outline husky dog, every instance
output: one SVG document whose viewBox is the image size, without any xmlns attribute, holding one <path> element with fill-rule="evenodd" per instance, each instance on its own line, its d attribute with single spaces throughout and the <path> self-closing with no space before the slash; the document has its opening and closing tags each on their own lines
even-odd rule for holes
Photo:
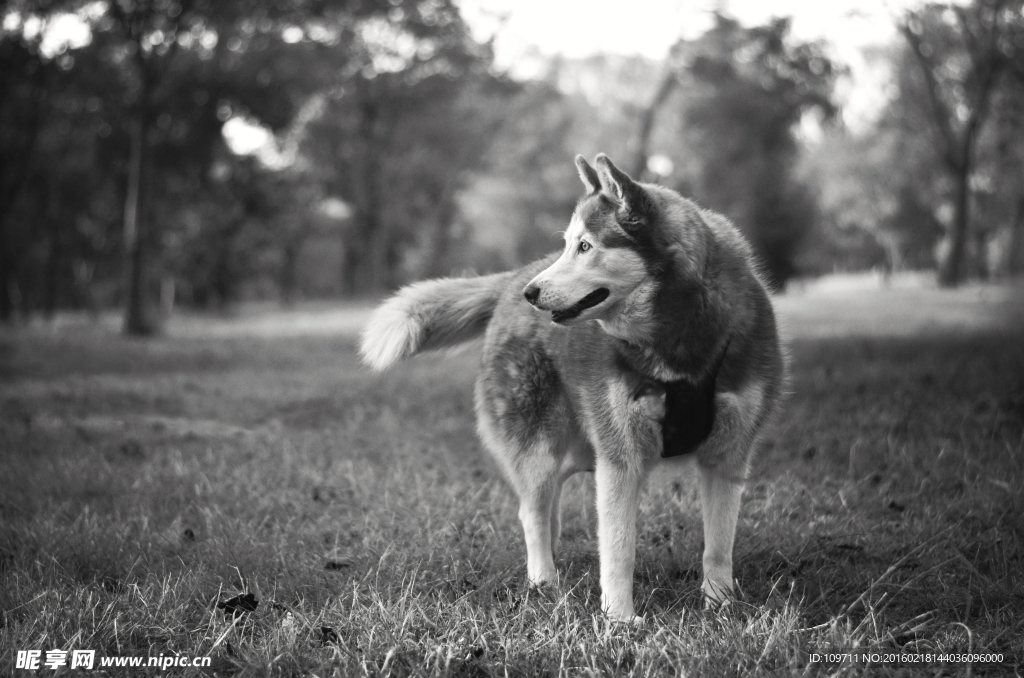
<svg viewBox="0 0 1024 678">
<path fill-rule="evenodd" d="M 361 355 L 377 371 L 421 351 L 451 346 L 485 334 L 481 371 L 474 391 L 479 434 L 519 496 L 529 581 L 535 585 L 556 581 L 555 553 L 560 533 L 559 499 L 564 480 L 579 471 L 595 472 L 602 609 L 614 620 L 636 622 L 632 590 L 639 495 L 646 478 L 656 466 L 695 462 L 700 486 L 705 541 L 701 590 L 709 606 L 726 602 L 734 590 L 732 554 L 742 490 L 755 444 L 782 397 L 785 362 L 771 302 L 748 243 L 728 220 L 661 186 L 635 182 L 601 153 L 592 168 L 581 155 L 575 162 L 586 192 L 572 215 L 562 252 L 514 271 L 481 277 L 424 281 L 404 288 L 376 310 L 362 336 Z"/>
</svg>

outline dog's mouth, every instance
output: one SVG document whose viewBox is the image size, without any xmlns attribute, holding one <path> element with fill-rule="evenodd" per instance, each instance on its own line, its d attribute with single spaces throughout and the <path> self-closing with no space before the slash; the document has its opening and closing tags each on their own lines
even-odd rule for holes
<svg viewBox="0 0 1024 678">
<path fill-rule="evenodd" d="M 579 316 L 583 311 L 596 306 L 604 301 L 610 294 L 610 289 L 602 287 L 590 293 L 571 306 L 566 309 L 551 311 L 551 318 L 554 323 L 560 324 Z"/>
</svg>

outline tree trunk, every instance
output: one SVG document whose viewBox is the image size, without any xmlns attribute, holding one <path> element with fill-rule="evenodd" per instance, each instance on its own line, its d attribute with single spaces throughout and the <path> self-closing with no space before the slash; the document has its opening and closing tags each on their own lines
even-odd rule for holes
<svg viewBox="0 0 1024 678">
<path fill-rule="evenodd" d="M 656 115 L 666 102 L 678 83 L 674 71 L 670 68 L 666 71 L 651 103 L 643 112 L 640 123 L 636 150 L 631 165 L 631 176 L 637 180 L 643 180 L 647 167 L 648 157 L 647 152 Z"/>
<path fill-rule="evenodd" d="M 124 247 L 127 289 L 124 322 L 124 332 L 129 335 L 144 336 L 155 334 L 156 329 L 150 310 L 147 297 L 148 278 L 146 267 L 148 263 L 147 251 L 148 240 L 145 225 L 147 194 L 144 175 L 148 169 L 149 158 L 147 134 L 149 129 L 148 96 L 145 84 L 141 96 L 143 103 L 132 124 L 131 135 L 131 152 L 124 212 Z"/>
<path fill-rule="evenodd" d="M 1011 229 L 1008 247 L 1007 267 L 1006 269 L 1008 277 L 1012 277 L 1024 271 L 1024 195 L 1020 195 L 1017 200 L 1014 218 Z"/>
<path fill-rule="evenodd" d="M 367 259 L 368 269 L 366 275 L 366 290 L 373 293 L 386 289 L 390 278 L 390 248 L 389 237 L 385 225 L 380 217 L 379 208 L 374 204 L 374 212 L 371 219 L 372 228 L 369 234 L 369 255 Z"/>
<path fill-rule="evenodd" d="M 59 283 L 61 259 L 61 245 L 59 227 L 58 223 L 51 216 L 49 244 L 45 269 L 45 276 L 43 294 L 43 314 L 48 321 L 54 317 L 58 305 Z"/>
<path fill-rule="evenodd" d="M 351 236 L 346 244 L 346 272 L 351 284 L 350 291 L 363 294 L 379 291 L 385 287 L 390 277 L 389 265 L 390 235 L 387 225 L 382 217 L 382 203 L 380 186 L 385 142 L 380 131 L 380 112 L 372 82 L 360 78 L 357 82 L 357 92 L 360 99 L 359 144 L 357 155 L 357 169 L 352 193 L 355 206 L 355 213 L 349 232 Z"/>
<path fill-rule="evenodd" d="M 13 309 L 10 279 L 13 273 L 7 252 L 6 232 L 3 226 L 4 219 L 0 215 L 0 323 L 10 323 L 13 319 Z"/>
<path fill-rule="evenodd" d="M 357 229 L 358 215 L 355 215 L 349 228 L 344 230 L 342 260 L 343 264 L 341 277 L 343 290 L 343 294 L 350 295 L 356 293 L 358 287 L 359 263 L 362 258 L 362 245 L 357 241 L 360 235 Z"/>
<path fill-rule="evenodd" d="M 988 247 L 989 241 L 989 235 L 985 229 L 979 223 L 975 223 L 975 227 L 971 229 L 974 243 L 974 248 L 973 265 L 969 267 L 968 277 L 975 274 L 980 280 L 985 281 L 989 280 L 991 273 L 989 265 Z"/>
<path fill-rule="evenodd" d="M 369 206 L 359 211 L 353 221 L 353 226 L 357 229 L 346 244 L 346 269 L 350 293 L 364 294 L 377 292 L 385 288 L 387 279 L 388 251 L 389 245 L 386 230 L 382 227 L 379 213 L 374 207 Z"/>
<path fill-rule="evenodd" d="M 297 266 L 300 247 L 296 242 L 289 242 L 282 247 L 282 258 L 278 281 L 281 304 L 287 308 L 294 306 L 296 296 L 297 278 Z"/>
<path fill-rule="evenodd" d="M 424 273 L 431 277 L 441 277 L 450 274 L 451 263 L 459 255 L 453 252 L 455 244 L 452 232 L 457 212 L 457 208 L 453 199 L 442 198 L 442 202 L 438 207 L 435 214 L 435 234 L 434 239 L 430 246 L 430 253 L 428 263 Z M 444 195 L 452 195 L 451 191 L 446 190 Z"/>
<path fill-rule="evenodd" d="M 98 320 L 100 310 L 92 288 L 92 281 L 95 268 L 95 263 L 83 258 L 74 260 L 72 265 L 77 301 L 84 305 L 92 320 Z"/>
<path fill-rule="evenodd" d="M 217 240 L 217 249 L 213 263 L 212 278 L 212 283 L 216 298 L 217 307 L 220 312 L 226 313 L 236 299 L 237 283 L 237 273 L 234 263 L 234 246 L 236 239 L 245 226 L 245 216 L 239 216 L 226 224 L 221 231 Z"/>
<path fill-rule="evenodd" d="M 9 241 L 6 210 L 0 206 L 0 323 L 9 324 L 14 322 L 15 302 L 15 257 L 12 245 Z"/>
<path fill-rule="evenodd" d="M 31 294 L 23 292 L 16 276 L 13 278 L 14 292 L 14 297 L 17 303 L 20 307 L 22 323 L 30 324 L 34 309 L 32 303 Z M 30 291 L 31 290 L 30 281 L 26 280 L 25 288 Z"/>
<path fill-rule="evenodd" d="M 956 169 L 955 179 L 954 212 L 953 222 L 951 228 L 949 250 L 945 259 L 940 265 L 938 280 L 939 284 L 944 287 L 955 287 L 962 282 L 969 216 L 969 163 L 965 163 Z"/>
<path fill-rule="evenodd" d="M 0 149 L 4 154 L 3 160 L 6 167 L 0 168 L 0 322 L 7 323 L 13 321 L 18 292 L 18 288 L 15 276 L 15 264 L 18 253 L 13 250 L 13 244 L 9 237 L 8 218 L 29 175 L 29 171 L 35 152 L 42 120 L 42 102 L 47 88 L 46 71 L 38 61 L 39 56 L 30 80 L 31 86 L 28 109 L 23 115 L 12 116 L 19 129 L 19 134 L 15 136 L 15 147 Z"/>
<path fill-rule="evenodd" d="M 165 322 L 169 319 L 173 312 L 175 302 L 176 290 L 176 282 L 174 277 L 170 274 L 166 274 L 161 278 L 160 285 L 160 318 Z"/>
<path fill-rule="evenodd" d="M 59 281 L 62 250 L 62 237 L 60 220 L 61 216 L 58 204 L 58 194 L 59 188 L 52 179 L 45 184 L 45 189 L 38 194 L 39 204 L 38 214 L 46 230 L 47 236 L 47 254 L 43 271 L 42 310 L 45 319 L 50 320 L 54 317 L 58 305 Z"/>
</svg>

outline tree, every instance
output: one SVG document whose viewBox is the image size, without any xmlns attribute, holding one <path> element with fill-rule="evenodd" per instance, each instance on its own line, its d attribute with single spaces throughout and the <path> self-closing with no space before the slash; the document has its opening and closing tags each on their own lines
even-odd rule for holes
<svg viewBox="0 0 1024 678">
<path fill-rule="evenodd" d="M 1024 272 L 1024 70 L 1020 62 L 1024 53 L 1017 53 L 1017 62 L 1012 62 L 998 91 L 994 94 L 989 122 L 978 139 L 972 184 L 974 233 L 978 252 L 984 255 L 985 274 L 1010 277 Z"/>
<path fill-rule="evenodd" d="M 105 23 L 97 24 L 98 31 L 105 34 L 115 50 L 111 57 L 122 64 L 126 100 L 129 105 L 130 154 L 125 195 L 123 244 L 125 252 L 126 294 L 124 329 L 129 334 L 151 334 L 157 330 L 156 320 L 148 307 L 147 291 L 150 251 L 159 238 L 154 208 L 157 186 L 154 150 L 173 125 L 174 101 L 194 102 L 208 113 L 210 103 L 214 108 L 221 103 L 199 88 L 194 78 L 204 60 L 220 65 L 230 32 L 248 11 L 258 9 L 258 4 L 249 2 L 214 2 L 199 0 L 110 0 Z M 194 127 L 184 130 L 200 132 L 219 131 L 219 125 Z M 295 3 L 301 10 L 304 3 Z M 214 52 L 220 44 L 221 53 Z"/>
<path fill-rule="evenodd" d="M 455 196 L 472 170 L 480 166 L 494 121 L 480 115 L 484 102 L 507 87 L 490 73 L 490 50 L 473 42 L 455 4 L 447 0 L 429 3 L 395 0 L 387 21 L 367 21 L 358 26 L 348 53 L 349 66 L 339 70 L 319 117 L 308 128 L 305 149 L 325 177 L 325 193 L 343 199 L 353 210 L 344 232 L 344 289 L 350 293 L 376 292 L 390 287 L 406 266 L 414 276 L 441 272 L 456 214 Z"/>
<path fill-rule="evenodd" d="M 456 264 L 457 195 L 470 171 L 481 166 L 490 135 L 502 120 L 491 100 L 511 85 L 491 74 L 489 48 L 475 44 L 453 3 L 377 0 L 137 0 L 17 0 L 0 5 L 0 86 L 0 317 L 9 317 L 16 297 L 26 306 L 54 307 L 73 296 L 76 280 L 91 288 L 94 270 L 110 278 L 105 253 L 116 246 L 123 250 L 121 295 L 127 333 L 147 334 L 159 328 L 150 303 L 151 281 L 188 272 L 197 276 L 194 297 L 224 305 L 236 297 L 245 280 L 279 266 L 281 286 L 292 289 L 301 242 L 329 222 L 332 231 L 344 227 L 351 290 L 380 288 L 398 275 L 439 273 Z M 316 131 L 307 157 L 299 156 L 294 170 L 278 171 L 232 155 L 224 144 L 223 125 L 236 116 L 278 132 L 294 126 L 285 144 Z M 69 12 L 89 26 L 89 38 L 83 45 L 44 55 L 39 49 L 47 23 Z M 350 219 L 321 218 L 314 208 L 324 197 L 342 197 L 355 211 Z M 119 229 L 112 231 L 111 204 L 120 203 Z M 309 112 L 319 107 L 322 114 L 314 131 Z M 309 170 L 312 157 L 330 186 Z M 229 167 L 229 181 L 217 168 Z M 322 157 L 320 145 L 333 150 Z"/>
<path fill-rule="evenodd" d="M 502 121 L 488 144 L 484 167 L 475 172 L 459 198 L 460 216 L 473 241 L 465 256 L 465 265 L 477 271 L 497 271 L 522 265 L 561 247 L 561 236 L 582 190 L 570 159 L 579 152 L 591 158 L 600 151 L 625 160 L 633 154 L 638 112 L 637 101 L 644 101 L 657 84 L 658 66 L 639 56 L 595 55 L 580 59 L 553 58 L 543 77 L 519 84 L 509 95 L 495 98 L 486 116 Z"/>
<path fill-rule="evenodd" d="M 856 133 L 843 128 L 829 129 L 819 142 L 808 148 L 801 160 L 800 173 L 806 182 L 815 187 L 821 214 L 821 227 L 809 249 L 802 254 L 802 260 L 817 259 L 814 268 L 823 274 L 835 267 L 846 269 L 880 267 L 889 272 L 905 269 L 934 268 L 934 248 L 943 232 L 933 207 L 940 202 L 939 189 L 942 183 L 942 171 L 938 170 L 933 145 L 927 133 L 921 130 L 920 120 L 897 101 L 891 103 L 869 129 Z"/>
<path fill-rule="evenodd" d="M 47 38 L 48 25 L 63 13 L 77 11 L 81 2 L 26 1 L 6 3 L 0 12 L 4 26 L 0 38 L 0 183 L 0 320 L 10 320 L 16 298 L 25 316 L 39 307 L 50 315 L 63 299 L 92 304 L 92 273 L 108 267 L 110 211 L 117 198 L 114 188 L 122 146 L 115 129 L 120 126 L 117 75 L 101 57 L 100 52 L 85 45 L 55 44 Z"/>
<path fill-rule="evenodd" d="M 1002 77 L 1020 49 L 1024 26 L 1020 0 L 976 0 L 968 5 L 934 3 L 908 13 L 898 25 L 919 68 L 922 91 L 900 93 L 919 97 L 928 104 L 925 108 L 940 156 L 952 183 L 953 217 L 950 225 L 948 253 L 940 264 L 939 283 L 948 286 L 958 285 L 964 277 L 964 262 L 970 218 L 972 173 L 975 167 L 978 138 L 991 110 L 991 103 Z"/>
<path fill-rule="evenodd" d="M 762 259 L 773 285 L 780 286 L 796 272 L 795 258 L 804 237 L 815 226 L 817 208 L 812 191 L 794 173 L 799 147 L 794 130 L 804 116 L 816 112 L 823 121 L 833 118 L 837 110 L 831 99 L 837 71 L 820 43 L 794 43 L 788 38 L 789 19 L 776 19 L 763 26 L 748 28 L 719 13 L 714 27 L 698 39 L 677 44 L 672 57 L 681 95 L 674 99 L 665 94 L 666 84 L 659 90 L 656 101 L 678 101 L 684 120 L 683 144 L 697 159 L 692 175 L 675 178 L 681 190 L 692 191 L 700 202 L 731 217 L 745 232 Z"/>
<path fill-rule="evenodd" d="M 586 144 L 571 142 L 573 128 L 579 126 L 588 109 L 579 99 L 565 95 L 549 79 L 524 83 L 519 91 L 497 103 L 492 115 L 500 116 L 503 123 L 493 136 L 488 148 L 485 168 L 475 173 L 460 198 L 460 214 L 466 220 L 474 241 L 466 262 L 475 270 L 489 272 L 516 267 L 546 254 L 557 247 L 556 233 L 562 231 L 579 195 L 579 185 L 570 163 L 573 154 L 586 148 Z"/>
<path fill-rule="evenodd" d="M 158 247 L 168 211 L 157 206 L 177 203 L 174 195 L 202 189 L 218 149 L 222 147 L 221 125 L 234 114 L 249 115 L 275 131 L 287 125 L 307 98 L 330 82 L 323 63 L 346 68 L 354 27 L 361 22 L 385 19 L 395 7 L 384 0 L 362 3 L 339 0 L 296 0 L 286 3 L 263 0 L 111 0 L 104 15 L 94 23 L 94 33 L 107 44 L 110 58 L 120 65 L 128 115 L 131 144 L 126 183 L 123 238 L 126 256 L 126 292 L 125 331 L 142 335 L 156 330 L 153 314 L 147 311 L 147 274 Z"/>
<path fill-rule="evenodd" d="M 324 226 L 318 207 L 322 196 L 315 178 L 292 167 L 284 169 L 267 168 L 256 156 L 236 156 L 223 148 L 209 170 L 210 178 L 179 213 L 176 222 L 168 228 L 169 242 L 165 249 L 165 265 L 177 280 L 183 281 L 185 299 L 193 304 L 225 311 L 241 298 L 245 283 L 262 280 L 275 282 L 283 302 L 289 304 L 297 290 L 297 256 L 306 239 Z"/>
<path fill-rule="evenodd" d="M 39 135 L 42 109 L 46 91 L 47 65 L 40 51 L 41 31 L 30 37 L 26 36 L 20 25 L 9 31 L 5 25 L 0 31 L 0 322 L 11 321 L 17 286 L 15 271 L 17 249 L 9 218 L 28 176 Z M 5 20 L 8 15 L 5 11 L 0 17 Z"/>
<path fill-rule="evenodd" d="M 191 35 L 189 28 L 204 25 L 201 16 L 193 14 L 193 1 L 172 2 L 111 0 L 108 4 L 110 35 L 121 40 L 114 45 L 121 53 L 116 57 L 125 67 L 126 100 L 130 103 L 129 137 L 130 147 L 124 208 L 123 237 L 126 271 L 126 299 L 124 327 L 126 333 L 140 335 L 156 332 L 156 320 L 149 311 L 147 301 L 147 272 L 151 235 L 151 210 L 154 184 L 152 155 L 153 133 L 160 112 L 158 101 L 159 89 L 166 81 L 185 34 Z"/>
</svg>

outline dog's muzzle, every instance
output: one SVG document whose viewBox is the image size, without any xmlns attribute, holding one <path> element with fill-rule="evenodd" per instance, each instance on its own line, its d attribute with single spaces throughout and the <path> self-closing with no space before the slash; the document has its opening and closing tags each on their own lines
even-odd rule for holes
<svg viewBox="0 0 1024 678">
<path fill-rule="evenodd" d="M 586 310 L 596 306 L 603 302 L 610 294 L 610 290 L 602 287 L 590 293 L 568 308 L 563 310 L 551 310 L 551 317 L 552 321 L 559 324 L 563 323 L 576 317 Z"/>
</svg>

